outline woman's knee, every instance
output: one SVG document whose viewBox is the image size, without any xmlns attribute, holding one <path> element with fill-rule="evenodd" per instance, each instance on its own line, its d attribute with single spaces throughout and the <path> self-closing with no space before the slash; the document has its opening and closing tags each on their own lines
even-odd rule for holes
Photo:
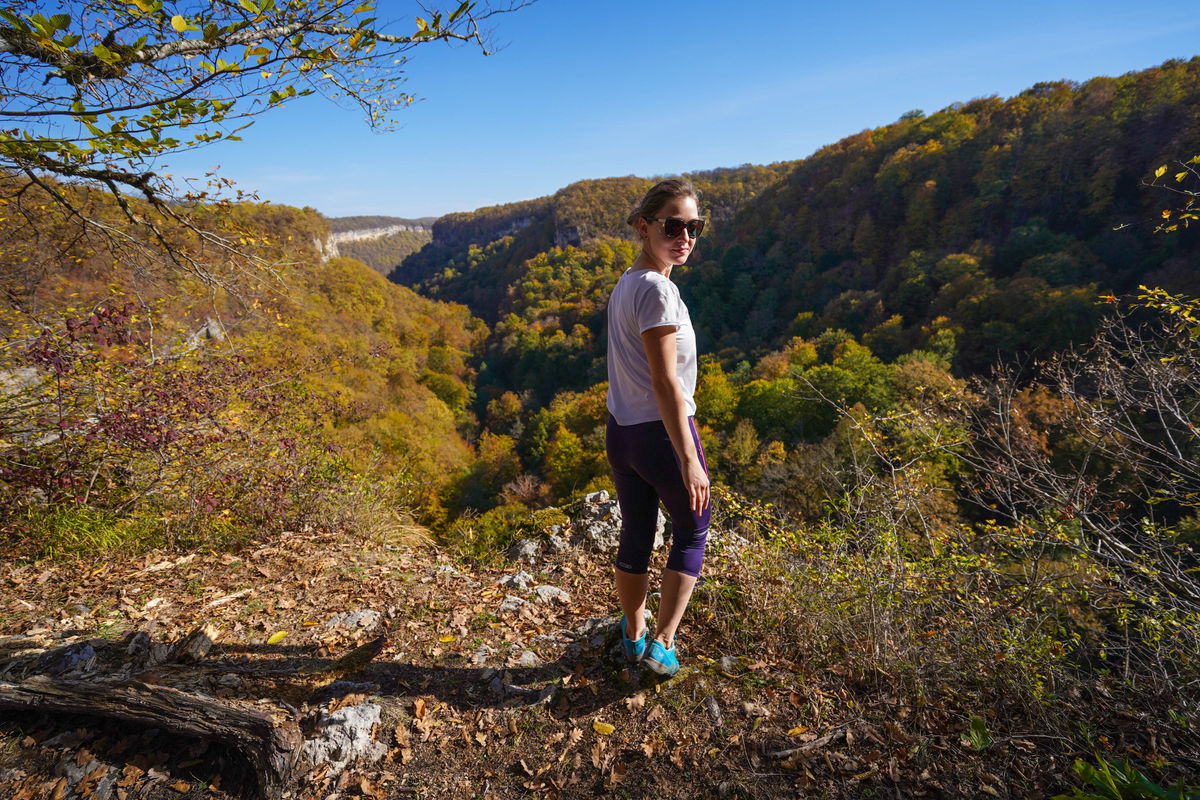
<svg viewBox="0 0 1200 800">
<path fill-rule="evenodd" d="M 667 563 L 667 568 L 698 578 L 702 566 L 706 549 L 707 535 L 707 528 L 693 532 L 689 535 L 673 535 L 671 548 Z"/>
</svg>

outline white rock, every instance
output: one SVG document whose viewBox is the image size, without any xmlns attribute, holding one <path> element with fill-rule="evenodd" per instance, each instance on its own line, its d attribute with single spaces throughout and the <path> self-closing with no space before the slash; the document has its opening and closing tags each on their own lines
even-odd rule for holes
<svg viewBox="0 0 1200 800">
<path fill-rule="evenodd" d="M 546 585 L 541 585 L 536 588 L 536 592 L 539 601 L 544 603 L 555 602 L 565 605 L 569 604 L 571 600 L 569 594 L 557 587 Z"/>
<path fill-rule="evenodd" d="M 302 755 L 313 765 L 328 763 L 333 774 L 339 773 L 353 762 L 375 763 L 389 752 L 387 746 L 372 739 L 372 729 L 379 723 L 381 707 L 373 702 L 343 708 L 330 714 L 322 712 L 316 724 L 317 736 L 304 742 Z"/>
<path fill-rule="evenodd" d="M 528 572 L 522 570 L 513 575 L 500 579 L 500 584 L 511 589 L 518 589 L 528 591 L 533 588 L 534 582 L 534 577 Z"/>
<path fill-rule="evenodd" d="M 475 666 L 481 666 L 486 662 L 489 657 L 495 653 L 494 649 L 486 644 L 483 644 L 472 656 L 472 661 Z"/>
<path fill-rule="evenodd" d="M 335 614 L 325 623 L 326 627 L 342 627 L 351 628 L 360 627 L 369 631 L 378 626 L 382 620 L 382 614 L 370 609 L 356 612 L 340 612 Z"/>
<path fill-rule="evenodd" d="M 522 668 L 533 668 L 539 666 L 542 662 L 534 651 L 526 650 L 520 656 L 510 660 L 508 666 Z"/>
<path fill-rule="evenodd" d="M 501 603 L 498 609 L 500 613 L 514 612 L 518 610 L 527 603 L 524 599 L 514 595 L 507 595 Z"/>
<path fill-rule="evenodd" d="M 536 540 L 527 538 L 519 541 L 510 548 L 508 555 L 511 560 L 531 563 L 537 560 L 541 553 L 541 544 Z"/>
</svg>

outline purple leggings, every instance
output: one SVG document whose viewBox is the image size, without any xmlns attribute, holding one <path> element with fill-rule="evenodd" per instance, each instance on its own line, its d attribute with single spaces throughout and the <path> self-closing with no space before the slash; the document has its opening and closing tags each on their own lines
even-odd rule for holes
<svg viewBox="0 0 1200 800">
<path fill-rule="evenodd" d="M 606 447 L 622 516 L 622 526 L 616 565 L 622 571 L 633 574 L 647 573 L 657 521 L 658 505 L 660 498 L 672 522 L 672 539 L 667 568 L 695 577 L 699 575 L 704 555 L 710 516 L 710 507 L 697 516 L 691 508 L 689 495 L 682 478 L 680 462 L 662 420 L 621 427 L 610 414 L 607 422 Z M 689 417 L 689 428 L 701 462 L 707 474 L 707 466 L 694 420 Z"/>
</svg>

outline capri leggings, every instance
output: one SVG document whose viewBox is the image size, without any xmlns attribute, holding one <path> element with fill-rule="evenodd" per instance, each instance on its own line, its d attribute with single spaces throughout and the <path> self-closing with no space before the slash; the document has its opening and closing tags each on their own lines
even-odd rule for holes
<svg viewBox="0 0 1200 800">
<path fill-rule="evenodd" d="M 622 516 L 622 526 L 616 565 L 622 571 L 633 574 L 645 574 L 648 569 L 656 526 L 659 499 L 666 508 L 672 523 L 672 539 L 667 568 L 695 577 L 699 575 L 705 550 L 711 508 L 705 508 L 699 516 L 691 508 L 689 495 L 681 476 L 681 465 L 662 420 L 657 420 L 623 427 L 610 415 L 607 422 L 606 447 Z M 707 475 L 707 467 L 694 419 L 689 417 L 689 427 L 697 452 Z"/>
</svg>

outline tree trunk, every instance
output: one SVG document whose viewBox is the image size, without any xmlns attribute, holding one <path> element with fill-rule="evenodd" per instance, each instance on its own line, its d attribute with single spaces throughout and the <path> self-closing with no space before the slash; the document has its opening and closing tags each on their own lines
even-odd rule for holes
<svg viewBox="0 0 1200 800">
<path fill-rule="evenodd" d="M 18 684 L 0 682 L 0 709 L 25 710 L 86 714 L 148 724 L 182 736 L 218 742 L 235 748 L 248 758 L 257 775 L 260 793 L 264 800 L 277 800 L 288 784 L 300 753 L 302 737 L 296 724 L 290 720 L 278 722 L 263 712 L 242 708 L 167 687 L 130 682 L 58 680 L 36 675 Z"/>
</svg>

